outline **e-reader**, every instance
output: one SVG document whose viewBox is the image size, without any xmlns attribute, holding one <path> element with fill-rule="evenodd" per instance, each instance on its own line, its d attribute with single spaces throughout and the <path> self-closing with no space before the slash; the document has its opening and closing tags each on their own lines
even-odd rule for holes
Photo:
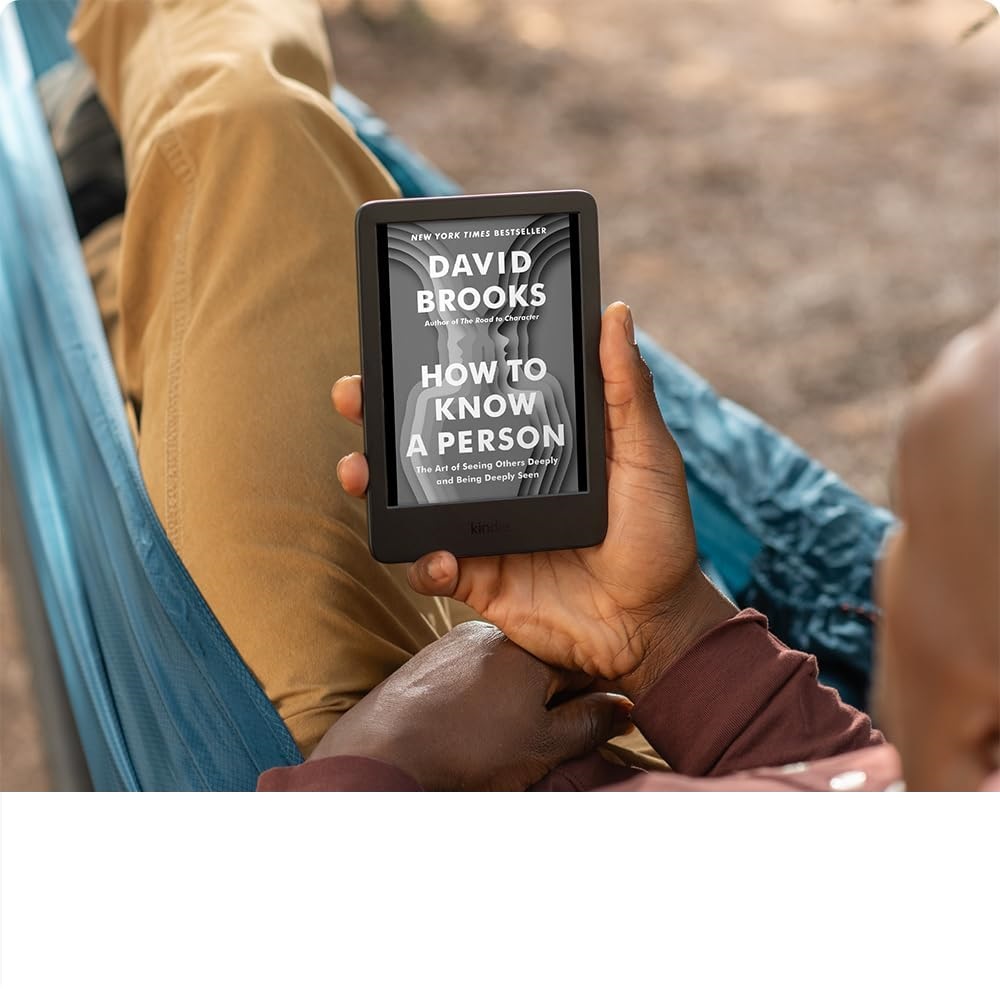
<svg viewBox="0 0 1000 1000">
<path fill-rule="evenodd" d="M 608 527 L 603 384 L 599 364 L 600 308 L 597 212 L 593 196 L 581 190 L 554 191 L 374 201 L 361 206 L 356 216 L 365 447 L 369 467 L 368 510 L 370 548 L 376 559 L 385 562 L 409 561 L 443 548 L 460 557 L 583 547 L 601 543 Z"/>
</svg>

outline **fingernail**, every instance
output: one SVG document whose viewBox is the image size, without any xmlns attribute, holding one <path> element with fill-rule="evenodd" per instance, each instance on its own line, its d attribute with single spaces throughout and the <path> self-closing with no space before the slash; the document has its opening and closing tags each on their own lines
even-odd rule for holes
<svg viewBox="0 0 1000 1000">
<path fill-rule="evenodd" d="M 426 572 L 431 579 L 437 582 L 442 582 L 446 579 L 448 575 L 444 557 L 437 555 L 430 560 L 426 567 Z"/>
<path fill-rule="evenodd" d="M 636 345 L 636 335 L 633 317 L 631 308 L 626 305 L 626 315 L 625 324 L 630 343 L 634 346 Z"/>
<path fill-rule="evenodd" d="M 634 704 L 627 698 L 621 697 L 616 706 L 616 713 L 618 717 L 616 727 L 616 731 L 617 735 L 626 735 L 636 729 L 631 717 L 631 713 L 634 708 Z"/>
<path fill-rule="evenodd" d="M 348 456 L 345 455 L 341 457 L 337 464 L 336 469 L 337 475 L 339 479 L 340 477 L 341 469 Z"/>
</svg>

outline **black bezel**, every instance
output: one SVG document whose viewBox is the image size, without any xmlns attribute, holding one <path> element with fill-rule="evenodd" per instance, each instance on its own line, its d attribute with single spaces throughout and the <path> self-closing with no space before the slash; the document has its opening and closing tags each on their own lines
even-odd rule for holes
<svg viewBox="0 0 1000 1000">
<path fill-rule="evenodd" d="M 362 371 L 365 396 L 364 423 L 365 450 L 369 465 L 368 512 L 370 550 L 380 562 L 408 562 L 430 551 L 445 549 L 460 557 L 585 547 L 601 543 L 607 530 L 607 497 L 603 382 L 598 358 L 601 317 L 597 212 L 595 199 L 582 189 L 520 193 L 386 200 L 365 203 L 356 214 L 356 231 Z M 581 326 L 583 417 L 588 490 L 584 493 L 412 506 L 388 506 L 386 424 L 382 402 L 391 388 L 384 380 L 380 294 L 380 267 L 377 244 L 379 224 L 556 213 L 576 213 L 579 239 L 579 280 L 575 282 Z"/>
</svg>

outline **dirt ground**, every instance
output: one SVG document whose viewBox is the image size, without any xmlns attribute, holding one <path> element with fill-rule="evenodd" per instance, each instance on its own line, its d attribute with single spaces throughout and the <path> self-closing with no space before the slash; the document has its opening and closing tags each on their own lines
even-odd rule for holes
<svg viewBox="0 0 1000 1000">
<path fill-rule="evenodd" d="M 431 0 L 369 3 L 329 2 L 331 38 L 339 80 L 375 107 L 401 135 L 472 192 L 578 186 L 593 191 L 601 209 L 603 293 L 630 302 L 641 325 L 730 396 L 780 427 L 875 502 L 885 502 L 893 432 L 905 392 L 948 336 L 975 320 L 997 300 L 1000 271 L 1000 131 L 996 108 L 1000 23 L 958 45 L 960 32 L 990 9 L 980 0 L 761 0 L 749 5 L 720 0 Z M 0 788 L 44 788 L 45 777 L 23 664 L 7 603 L 9 584 L 1 586 Z"/>
</svg>

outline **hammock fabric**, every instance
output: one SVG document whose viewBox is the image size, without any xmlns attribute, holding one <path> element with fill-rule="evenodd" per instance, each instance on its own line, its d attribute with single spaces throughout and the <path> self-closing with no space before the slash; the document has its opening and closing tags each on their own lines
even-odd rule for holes
<svg viewBox="0 0 1000 1000">
<path fill-rule="evenodd" d="M 146 494 L 62 183 L 35 92 L 36 77 L 72 54 L 64 37 L 74 4 L 65 0 L 24 0 L 0 11 L 0 425 L 35 572 L 92 783 L 96 789 L 252 789 L 261 770 L 302 759 L 283 723 L 220 627 L 169 543 Z M 891 517 L 853 494 L 842 482 L 753 415 L 716 395 L 708 384 L 640 334 L 665 416 L 685 455 L 699 544 L 706 568 L 735 598 L 768 614 L 773 628 L 787 643 L 816 652 L 826 679 L 855 704 L 864 704 L 872 652 L 871 566 Z M 338 89 L 333 99 L 409 196 L 451 193 L 458 188 L 398 140 L 358 98 Z"/>
</svg>

